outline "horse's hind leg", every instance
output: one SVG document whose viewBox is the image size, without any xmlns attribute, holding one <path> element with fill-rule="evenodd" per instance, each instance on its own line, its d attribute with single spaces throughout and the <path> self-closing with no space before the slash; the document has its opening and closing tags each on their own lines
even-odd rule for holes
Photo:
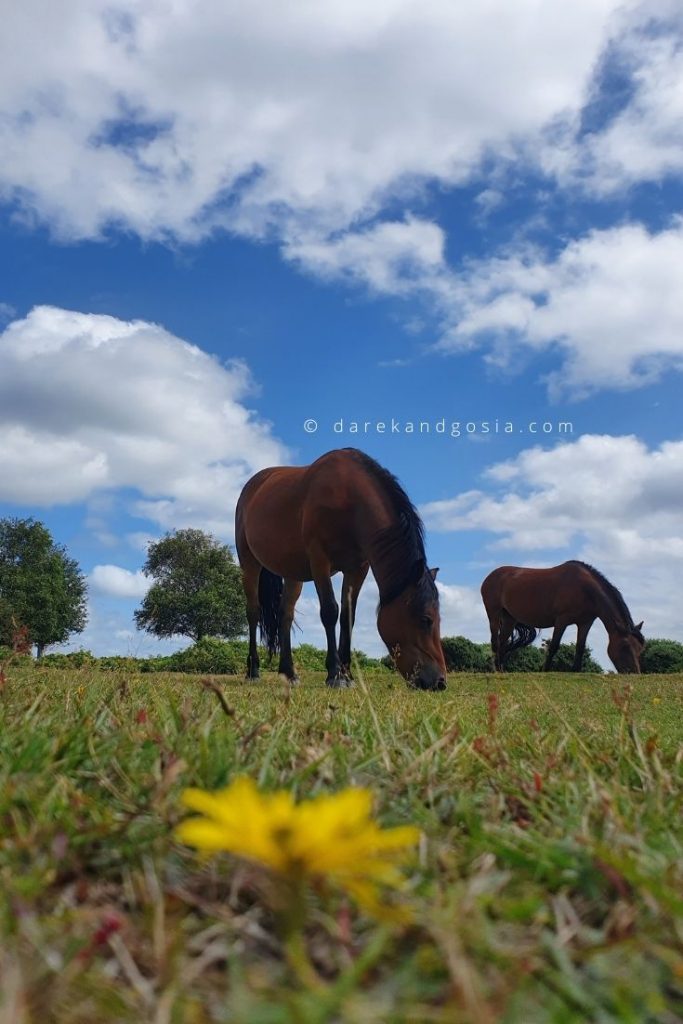
<svg viewBox="0 0 683 1024">
<path fill-rule="evenodd" d="M 501 624 L 500 611 L 490 612 L 487 610 L 491 634 L 491 645 L 494 659 L 495 671 L 501 671 L 499 637 Z"/>
<path fill-rule="evenodd" d="M 257 631 L 260 610 L 259 601 L 259 580 L 261 569 L 260 564 L 244 544 L 237 548 L 242 572 L 243 587 L 246 600 L 246 608 L 249 631 L 249 651 L 247 659 L 247 679 L 258 679 L 260 675 L 257 641 Z"/>
<path fill-rule="evenodd" d="M 515 618 L 503 609 L 501 610 L 497 641 L 497 652 L 496 671 L 504 671 L 504 663 L 506 650 L 514 629 L 516 622 Z"/>
<path fill-rule="evenodd" d="M 279 634 L 280 658 L 278 672 L 286 676 L 290 682 L 298 682 L 298 677 L 294 669 L 291 646 L 291 631 L 296 603 L 302 591 L 303 583 L 295 580 L 285 579 L 284 586 L 280 607 Z"/>
<path fill-rule="evenodd" d="M 258 648 L 256 642 L 256 634 L 260 613 L 260 607 L 258 597 L 258 585 L 261 572 L 261 564 L 252 553 L 242 531 L 238 529 L 236 539 L 239 559 L 242 570 L 242 583 L 247 603 L 247 621 L 249 625 L 249 653 L 247 657 L 247 679 L 259 679 L 259 669 Z"/>
<path fill-rule="evenodd" d="M 369 563 L 364 563 L 361 567 L 353 572 L 345 573 L 343 578 L 340 619 L 339 657 L 341 662 L 342 671 L 351 681 L 351 639 L 359 593 L 369 570 Z"/>
</svg>

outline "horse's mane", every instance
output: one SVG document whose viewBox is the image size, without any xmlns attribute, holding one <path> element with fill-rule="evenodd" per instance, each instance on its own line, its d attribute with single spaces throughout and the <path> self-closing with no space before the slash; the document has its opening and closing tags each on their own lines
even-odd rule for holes
<svg viewBox="0 0 683 1024">
<path fill-rule="evenodd" d="M 396 477 L 372 458 L 358 449 L 349 448 L 345 450 L 354 456 L 363 468 L 379 485 L 390 502 L 397 516 L 397 523 L 380 531 L 373 539 L 372 545 L 374 553 L 388 564 L 388 576 L 381 593 L 379 607 L 389 604 L 410 584 L 417 584 L 415 599 L 420 606 L 438 601 L 438 591 L 430 573 L 426 569 L 426 559 L 424 539 L 424 526 L 416 509 Z M 423 571 L 417 577 L 417 570 L 421 564 Z"/>
<path fill-rule="evenodd" d="M 599 570 L 587 563 L 577 560 L 572 560 L 573 564 L 579 565 L 588 571 L 604 589 L 615 603 L 626 623 L 628 630 L 631 633 L 644 643 L 644 638 L 639 630 L 636 629 L 631 613 L 621 593 L 616 586 L 609 581 Z"/>
</svg>

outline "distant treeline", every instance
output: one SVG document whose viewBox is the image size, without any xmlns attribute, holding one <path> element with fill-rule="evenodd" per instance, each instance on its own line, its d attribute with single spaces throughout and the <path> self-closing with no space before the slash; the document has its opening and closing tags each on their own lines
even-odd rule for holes
<svg viewBox="0 0 683 1024">
<path fill-rule="evenodd" d="M 67 653 L 55 653 L 44 655 L 39 664 L 46 668 L 91 668 L 106 671 L 127 671 L 139 673 L 176 672 L 240 676 L 244 674 L 248 647 L 247 640 L 226 640 L 206 636 L 193 645 L 169 655 L 144 657 L 124 656 L 95 657 L 91 652 L 84 650 Z M 485 643 L 476 643 L 462 636 L 441 638 L 448 670 L 452 672 L 491 673 L 493 669 L 490 646 Z M 641 660 L 643 673 L 668 673 L 683 672 L 683 644 L 673 640 L 654 639 L 647 641 Z M 509 672 L 541 672 L 545 657 L 544 647 L 532 646 L 515 651 L 509 656 L 506 667 Z M 325 651 L 309 644 L 303 644 L 294 649 L 294 661 L 299 670 L 325 672 Z M 390 657 L 372 658 L 361 651 L 354 651 L 360 668 L 393 670 Z M 574 655 L 574 645 L 561 645 L 553 665 L 553 671 L 570 671 Z M 583 672 L 600 674 L 604 671 L 586 648 Z M 0 646 L 0 664 L 18 655 L 10 649 Z M 267 651 L 261 650 L 260 654 L 264 665 L 268 662 Z"/>
</svg>

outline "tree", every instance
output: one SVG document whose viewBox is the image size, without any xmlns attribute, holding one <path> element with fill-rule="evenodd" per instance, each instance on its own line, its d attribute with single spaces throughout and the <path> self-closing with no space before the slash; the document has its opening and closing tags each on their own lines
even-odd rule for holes
<svg viewBox="0 0 683 1024">
<path fill-rule="evenodd" d="M 0 519 L 0 644 L 11 646 L 14 638 L 21 629 L 27 630 L 30 643 L 36 647 L 39 659 L 47 646 L 67 641 L 71 634 L 82 632 L 87 621 L 86 602 L 87 589 L 85 579 L 76 561 L 68 556 L 65 548 L 55 543 L 49 531 L 43 524 L 32 519 L 14 519 Z"/>
<path fill-rule="evenodd" d="M 641 655 L 641 669 L 643 673 L 672 673 L 683 672 L 683 644 L 677 641 L 664 639 L 648 639 Z"/>
<path fill-rule="evenodd" d="M 159 637 L 186 636 L 197 642 L 207 635 L 232 639 L 242 636 L 246 630 L 246 613 L 240 571 L 228 546 L 198 529 L 185 529 L 169 533 L 149 546 L 143 572 L 155 581 L 134 615 L 137 626 Z"/>
</svg>

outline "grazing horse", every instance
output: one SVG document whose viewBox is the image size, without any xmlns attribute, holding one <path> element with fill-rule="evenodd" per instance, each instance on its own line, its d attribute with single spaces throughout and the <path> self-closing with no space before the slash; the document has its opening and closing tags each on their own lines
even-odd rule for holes
<svg viewBox="0 0 683 1024">
<path fill-rule="evenodd" d="M 423 525 L 412 503 L 394 476 L 367 455 L 353 448 L 331 451 L 305 467 L 271 467 L 259 472 L 244 486 L 236 507 L 236 546 L 243 577 L 249 627 L 248 678 L 259 678 L 259 662 L 256 641 L 257 624 L 270 653 L 280 652 L 279 672 L 296 681 L 291 649 L 291 630 L 295 606 L 305 580 L 314 582 L 320 604 L 320 615 L 327 637 L 327 686 L 340 687 L 350 685 L 351 635 L 359 592 L 370 567 L 378 584 L 380 598 L 377 613 L 377 629 L 400 671 L 417 689 L 444 690 L 446 669 L 440 638 L 439 596 L 434 580 L 438 570 L 426 568 Z M 343 572 L 341 615 L 330 577 L 337 572 Z M 340 616 L 340 638 L 337 646 L 336 625 Z"/>
<path fill-rule="evenodd" d="M 538 628 L 555 627 L 547 651 L 544 670 L 549 670 L 566 628 L 574 623 L 577 627 L 577 643 L 572 671 L 580 671 L 588 633 L 596 618 L 603 622 L 609 637 L 608 654 L 619 673 L 640 673 L 640 655 L 645 642 L 642 632 L 642 623 L 635 625 L 622 595 L 598 570 L 583 562 L 572 560 L 552 568 L 541 569 L 506 566 L 495 569 L 483 582 L 481 592 L 491 628 L 491 643 L 495 658 L 496 670 L 502 670 L 505 657 L 512 651 L 533 643 Z"/>
</svg>

